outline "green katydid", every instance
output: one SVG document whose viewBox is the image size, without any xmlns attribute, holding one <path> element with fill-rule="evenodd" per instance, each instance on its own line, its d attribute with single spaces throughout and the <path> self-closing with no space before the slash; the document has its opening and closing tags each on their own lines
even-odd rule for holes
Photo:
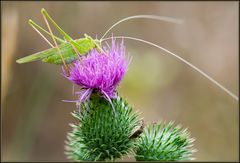
<svg viewBox="0 0 240 163">
<path fill-rule="evenodd" d="M 110 30 L 121 22 L 132 19 L 143 18 L 159 20 L 173 23 L 177 23 L 180 24 L 181 22 L 180 20 L 173 18 L 161 16 L 149 15 L 139 15 L 128 17 L 119 21 L 112 26 L 112 27 L 107 30 L 100 40 L 96 39 L 94 39 L 86 34 L 85 33 L 85 38 L 82 38 L 74 40 L 61 29 L 49 15 L 45 9 L 42 9 L 41 12 L 44 18 L 48 18 L 51 22 L 56 28 L 63 36 L 65 40 L 59 38 L 53 35 L 52 33 L 45 30 L 30 19 L 28 23 L 52 46 L 52 48 L 21 58 L 16 61 L 18 63 L 26 63 L 41 60 L 44 62 L 56 64 L 63 64 L 65 61 L 67 64 L 77 59 L 77 53 L 81 54 L 79 55 L 84 55 L 94 48 L 95 48 L 99 51 L 103 51 L 101 48 L 101 41 Z M 60 51 L 55 47 L 38 31 L 40 30 L 45 33 L 52 37 L 54 41 L 57 40 L 60 44 L 58 47 Z M 62 58 L 59 54 L 59 52 L 62 54 Z M 45 20 L 47 24 L 48 26 L 47 20 Z"/>
<path fill-rule="evenodd" d="M 29 20 L 29 24 L 36 30 L 39 32 L 37 29 L 41 30 L 42 31 L 51 36 L 59 42 L 60 42 L 60 45 L 56 45 L 56 47 L 51 48 L 37 53 L 21 58 L 16 61 L 18 63 L 26 63 L 34 61 L 41 60 L 44 62 L 56 64 L 63 64 L 63 62 L 70 63 L 78 58 L 77 53 L 81 55 L 84 55 L 94 48 L 96 48 L 101 51 L 100 41 L 92 38 L 86 34 L 85 33 L 85 38 L 74 40 L 59 27 L 55 22 L 48 14 L 45 9 L 42 9 L 41 12 L 42 13 L 44 17 L 48 18 L 56 28 L 63 36 L 65 40 L 59 38 L 55 36 L 50 32 L 50 33 L 45 30 L 31 20 Z M 61 56 L 59 55 L 59 51 L 63 55 Z M 43 37 L 45 36 L 40 35 Z"/>
</svg>

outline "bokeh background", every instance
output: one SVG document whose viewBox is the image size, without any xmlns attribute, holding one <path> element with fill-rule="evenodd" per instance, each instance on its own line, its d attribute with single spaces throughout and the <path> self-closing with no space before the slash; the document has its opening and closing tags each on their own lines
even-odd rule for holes
<svg viewBox="0 0 240 163">
<path fill-rule="evenodd" d="M 60 75 L 61 71 L 59 66 L 38 62 L 19 65 L 15 62 L 18 58 L 47 49 L 49 45 L 27 24 L 28 19 L 32 19 L 40 25 L 46 27 L 40 12 L 41 8 L 45 8 L 58 24 L 75 39 L 83 37 L 84 32 L 91 36 L 100 38 L 105 31 L 113 24 L 119 20 L 126 17 L 139 14 L 151 14 L 174 17 L 184 20 L 184 24 L 180 25 L 147 19 L 137 19 L 122 23 L 112 30 L 110 34 L 137 37 L 153 42 L 169 50 L 178 54 L 204 71 L 238 96 L 239 82 L 238 70 L 239 64 L 238 45 L 239 37 L 239 2 L 233 2 L 93 2 L 61 2 L 2 2 L 2 52 L 2 79 L 1 94 L 2 106 L 1 110 L 2 116 L 2 161 L 67 161 L 64 152 L 64 143 L 67 132 L 71 131 L 71 127 L 67 124 L 75 122 L 69 113 L 75 109 L 75 104 L 62 102 L 63 99 L 76 99 L 72 94 L 72 84 Z M 196 138 L 195 147 L 198 151 L 195 155 L 197 161 L 239 161 L 239 103 L 194 70 L 173 57 L 154 47 L 135 41 L 125 40 L 127 50 L 133 57 L 130 67 L 118 90 L 121 96 L 128 100 L 135 110 L 139 110 L 146 121 L 150 123 L 162 120 L 169 121 L 173 120 L 188 128 L 192 137 Z M 134 161 L 133 155 L 118 161 Z"/>
</svg>

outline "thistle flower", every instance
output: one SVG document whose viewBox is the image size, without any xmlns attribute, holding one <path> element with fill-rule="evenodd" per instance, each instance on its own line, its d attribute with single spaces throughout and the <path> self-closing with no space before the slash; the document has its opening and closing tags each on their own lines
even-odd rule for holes
<svg viewBox="0 0 240 163">
<path fill-rule="evenodd" d="M 107 100 L 111 102 L 111 98 L 116 98 L 117 96 L 116 88 L 124 76 L 128 66 L 130 59 L 125 57 L 125 48 L 123 40 L 119 46 L 113 38 L 112 41 L 112 45 L 107 47 L 103 46 L 104 52 L 98 52 L 95 48 L 91 51 L 85 56 L 84 56 L 79 60 L 75 61 L 70 68 L 70 74 L 68 77 L 63 69 L 64 76 L 75 84 L 81 87 L 81 91 L 75 93 L 79 95 L 79 99 L 74 101 L 75 102 L 81 103 L 86 100 L 89 100 L 91 93 L 95 92 L 99 93 Z"/>
</svg>

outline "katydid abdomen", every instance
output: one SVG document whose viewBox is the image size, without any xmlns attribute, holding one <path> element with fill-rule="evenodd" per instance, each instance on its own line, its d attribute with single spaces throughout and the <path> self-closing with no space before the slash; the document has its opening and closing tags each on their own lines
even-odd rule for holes
<svg viewBox="0 0 240 163">
<path fill-rule="evenodd" d="M 56 48 L 51 48 L 34 54 L 27 56 L 18 60 L 17 59 L 17 63 L 26 63 L 39 60 L 42 60 L 43 62 L 55 64 L 63 64 L 61 57 L 57 48 L 55 47 Z M 71 44 L 67 42 L 60 44 L 59 47 L 60 52 L 64 60 L 67 64 L 72 62 L 72 61 L 76 60 L 78 56 L 77 55 Z M 81 54 L 79 55 L 84 55 L 94 48 L 95 48 L 96 44 L 95 44 L 93 39 L 87 38 L 83 38 L 81 39 L 75 40 L 77 44 L 81 47 L 78 51 Z"/>
</svg>

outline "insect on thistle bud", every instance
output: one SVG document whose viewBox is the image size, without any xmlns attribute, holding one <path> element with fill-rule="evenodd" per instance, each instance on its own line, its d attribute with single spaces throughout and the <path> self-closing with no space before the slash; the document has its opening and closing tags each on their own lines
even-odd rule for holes
<svg viewBox="0 0 240 163">
<path fill-rule="evenodd" d="M 130 137 L 130 139 L 133 139 L 139 137 L 141 133 L 142 135 L 144 128 L 146 125 L 144 122 L 144 120 L 142 120 L 142 124 Z"/>
</svg>

